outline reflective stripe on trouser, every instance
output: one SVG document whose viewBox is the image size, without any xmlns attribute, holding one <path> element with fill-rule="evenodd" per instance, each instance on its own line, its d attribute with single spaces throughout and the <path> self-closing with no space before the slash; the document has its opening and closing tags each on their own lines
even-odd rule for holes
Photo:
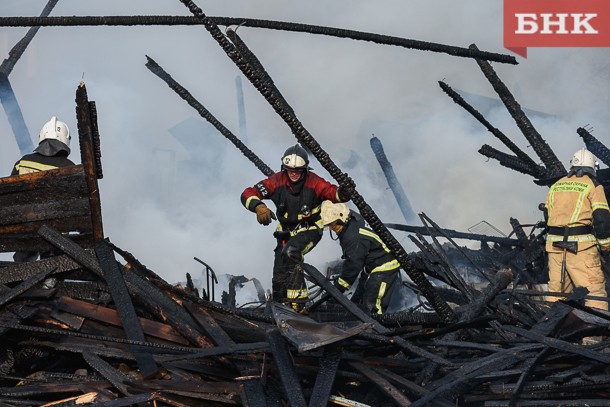
<svg viewBox="0 0 610 407">
<path fill-rule="evenodd" d="M 380 314 L 384 313 L 386 311 L 396 284 L 399 268 L 389 271 L 371 273 L 365 283 L 363 297 L 363 301 L 365 308 L 368 312 Z"/>
<path fill-rule="evenodd" d="M 549 279 L 549 291 L 568 293 L 572 292 L 575 286 L 586 287 L 589 291 L 588 295 L 592 296 L 607 297 L 605 286 L 605 278 L 601 266 L 601 259 L 596 246 L 580 251 L 576 254 L 566 252 L 566 270 L 565 281 L 562 288 L 560 281 L 563 257 L 563 252 L 549 252 L 548 257 Z M 604 301 L 586 299 L 584 303 L 588 306 L 600 309 L 608 310 L 608 303 Z M 550 296 L 545 299 L 548 301 L 557 301 L 560 297 L 552 297 Z"/>
<path fill-rule="evenodd" d="M 321 230 L 308 230 L 300 233 L 295 236 L 288 239 L 285 244 L 279 239 L 274 252 L 275 253 L 272 283 L 272 291 L 273 299 L 279 302 L 283 301 L 289 297 L 288 290 L 295 290 L 297 291 L 306 290 L 305 280 L 302 273 L 294 273 L 295 262 L 283 254 L 289 246 L 295 247 L 303 255 L 310 251 L 320 240 L 322 236 Z M 301 297 L 292 297 L 295 298 L 303 298 Z M 308 298 L 306 294 L 304 298 Z"/>
</svg>

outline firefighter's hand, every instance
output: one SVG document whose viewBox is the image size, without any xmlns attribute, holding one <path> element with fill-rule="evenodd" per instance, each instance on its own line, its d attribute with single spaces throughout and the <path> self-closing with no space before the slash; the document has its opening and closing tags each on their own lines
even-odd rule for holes
<svg viewBox="0 0 610 407">
<path fill-rule="evenodd" d="M 256 214 L 258 223 L 264 225 L 268 225 L 271 223 L 272 213 L 270 209 L 263 203 L 262 203 L 258 205 L 257 205 L 255 209 Z"/>
</svg>

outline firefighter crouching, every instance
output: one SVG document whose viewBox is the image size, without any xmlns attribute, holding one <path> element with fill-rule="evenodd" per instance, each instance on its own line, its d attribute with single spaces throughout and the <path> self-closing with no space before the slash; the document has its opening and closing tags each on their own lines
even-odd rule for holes
<svg viewBox="0 0 610 407">
<path fill-rule="evenodd" d="M 546 241 L 546 249 L 548 253 L 549 291 L 567 293 L 572 292 L 575 286 L 587 287 L 590 296 L 607 297 L 605 286 L 605 279 L 602 269 L 600 251 L 606 252 L 610 251 L 610 215 L 608 203 L 603 188 L 596 179 L 596 171 L 599 165 L 591 152 L 584 148 L 577 151 L 570 161 L 571 167 L 568 174 L 552 185 L 546 199 L 545 208 L 548 230 Z M 599 300 L 587 299 L 585 305 L 608 311 L 608 302 Z M 559 298 L 548 296 L 547 301 L 555 301 Z"/>
<path fill-rule="evenodd" d="M 386 312 L 399 275 L 400 264 L 377 234 L 368 227 L 360 214 L 349 209 L 345 203 L 333 203 L 329 201 L 323 201 L 321 210 L 322 224 L 337 234 L 343 253 L 339 276 L 333 284 L 342 292 L 349 291 L 361 272 L 363 274 L 359 280 L 359 289 L 363 283 L 362 299 L 361 299 L 365 312 L 381 314 Z"/>
<path fill-rule="evenodd" d="M 256 213 L 258 222 L 263 225 L 270 225 L 272 217 L 280 222 L 274 234 L 277 240 L 274 259 L 272 283 L 272 296 L 275 301 L 288 303 L 296 310 L 301 310 L 309 297 L 303 274 L 295 271 L 296 259 L 303 261 L 304 255 L 313 249 L 321 239 L 323 230 L 320 215 L 320 204 L 325 200 L 340 202 L 349 200 L 349 196 L 337 186 L 330 183 L 311 171 L 308 155 L 304 148 L 297 144 L 286 150 L 282 157 L 281 171 L 274 174 L 243 191 L 241 195 L 241 201 L 245 208 Z M 275 214 L 261 201 L 267 199 L 272 200 L 277 209 Z"/>
</svg>

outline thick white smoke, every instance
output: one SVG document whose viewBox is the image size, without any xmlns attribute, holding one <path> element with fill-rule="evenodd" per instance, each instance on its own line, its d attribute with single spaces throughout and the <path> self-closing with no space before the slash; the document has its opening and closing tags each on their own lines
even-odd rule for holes
<svg viewBox="0 0 610 407">
<path fill-rule="evenodd" d="M 270 283 L 274 241 L 271 226 L 263 227 L 238 202 L 241 191 L 264 176 L 219 133 L 203 131 L 184 145 L 169 131 L 182 123 L 201 118 L 144 65 L 148 54 L 199 100 L 228 128 L 239 134 L 235 80 L 240 73 L 202 26 L 134 27 L 42 27 L 9 77 L 34 141 L 42 124 L 54 114 L 67 123 L 76 135 L 74 94 L 83 74 L 90 98 L 97 103 L 104 175 L 100 184 L 105 235 L 171 282 L 183 280 L 186 272 L 198 277 L 202 267 L 192 257 L 203 259 L 218 273 L 257 277 L 268 288 Z M 372 133 L 380 139 L 414 210 L 424 212 L 442 226 L 463 231 L 484 219 L 507 233 L 511 216 L 527 224 L 541 219 L 536 205 L 544 199 L 546 189 L 534 185 L 531 178 L 500 166 L 477 153 L 483 143 L 510 152 L 442 92 L 437 82 L 442 79 L 455 89 L 494 98 L 495 93 L 473 60 L 352 40 L 240 27 L 237 31 L 262 62 L 302 122 L 334 160 L 356 181 L 358 190 L 385 222 L 405 223 L 368 144 Z M 287 2 L 270 0 L 198 1 L 207 15 L 269 19 L 338 27 L 466 47 L 474 42 L 482 50 L 509 54 L 502 46 L 502 3 L 485 0 L 432 0 L 371 2 L 362 0 Z M 563 162 L 582 144 L 575 129 L 590 123 L 596 137 L 607 143 L 610 120 L 607 114 L 610 59 L 605 49 L 534 49 L 518 65 L 492 64 L 522 106 L 547 114 L 529 117 Z M 243 80 L 249 147 L 271 167 L 278 170 L 281 153 L 296 139 L 255 88 Z M 89 2 L 61 0 L 50 15 L 190 15 L 180 1 L 154 0 Z M 478 107 L 489 120 L 538 161 L 505 109 L 489 104 Z M 20 154 L 4 112 L 0 116 L 0 173 L 7 175 Z M 1 16 L 38 16 L 47 0 L 2 0 Z M 326 237 L 306 260 L 319 267 L 341 255 L 339 245 Z M 0 56 L 4 58 L 28 29 L 1 27 L 0 32 Z M 324 177 L 329 176 L 315 160 L 311 166 Z M 394 232 L 400 242 L 409 243 L 402 232 Z M 78 162 L 78 145 L 73 145 L 73 159 Z"/>
</svg>

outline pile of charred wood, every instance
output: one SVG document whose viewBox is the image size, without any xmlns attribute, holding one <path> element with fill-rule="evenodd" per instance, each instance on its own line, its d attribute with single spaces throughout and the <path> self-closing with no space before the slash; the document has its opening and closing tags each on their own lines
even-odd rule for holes
<svg viewBox="0 0 610 407">
<path fill-rule="evenodd" d="M 95 103 L 88 100 L 84 83 L 77 88 L 76 106 L 82 165 L 0 179 L 0 252 L 34 251 L 47 253 L 42 260 L 26 263 L 0 263 L 0 406 L 252 406 L 484 406 L 610 406 L 610 314 L 582 305 L 588 293 L 578 290 L 568 297 L 531 289 L 545 279 L 544 225 L 523 225 L 511 218 L 514 238 L 467 234 L 440 228 L 423 213 L 418 215 L 424 227 L 383 223 L 359 193 L 353 180 L 338 168 L 297 117 L 259 61 L 233 29 L 221 33 L 219 23 L 324 34 L 474 58 L 506 106 L 542 163 L 530 158 L 443 81 L 440 87 L 513 152 L 512 156 L 485 145 L 480 153 L 533 178 L 545 187 L 567 172 L 486 61 L 515 63 L 514 58 L 478 50 L 474 45 L 468 49 L 347 30 L 256 20 L 209 17 L 190 0 L 180 0 L 194 17 L 47 17 L 57 0 L 51 0 L 39 18 L 1 18 L 2 25 L 201 24 L 281 117 L 298 140 L 343 188 L 351 193 L 352 202 L 401 263 L 409 281 L 405 282 L 421 300 L 422 306 L 384 315 L 368 315 L 333 287 L 328 278 L 309 264 L 298 265 L 322 295 L 299 313 L 271 300 L 256 308 L 236 308 L 210 300 L 208 292 L 199 292 L 190 282 L 183 288 L 174 287 L 104 236 L 97 181 L 102 175 Z M 145 65 L 226 137 L 265 175 L 273 171 L 150 57 Z M 377 140 L 370 141 L 408 223 L 415 218 Z M 38 27 L 34 27 L 0 68 L 0 86 L 9 89 L 8 74 Z M 589 149 L 605 164 L 610 166 L 610 151 L 584 128 L 577 129 Z M 408 231 L 420 251 L 409 255 L 386 228 Z M 462 249 L 452 239 L 480 239 L 481 250 Z M 599 170 L 599 181 L 610 189 L 610 171 Z M 464 277 L 473 273 L 481 283 L 475 286 Z M 24 120 L 13 116 L 14 130 Z M 545 302 L 547 296 L 561 297 L 557 302 Z M 27 133 L 17 139 L 29 141 Z"/>
</svg>

